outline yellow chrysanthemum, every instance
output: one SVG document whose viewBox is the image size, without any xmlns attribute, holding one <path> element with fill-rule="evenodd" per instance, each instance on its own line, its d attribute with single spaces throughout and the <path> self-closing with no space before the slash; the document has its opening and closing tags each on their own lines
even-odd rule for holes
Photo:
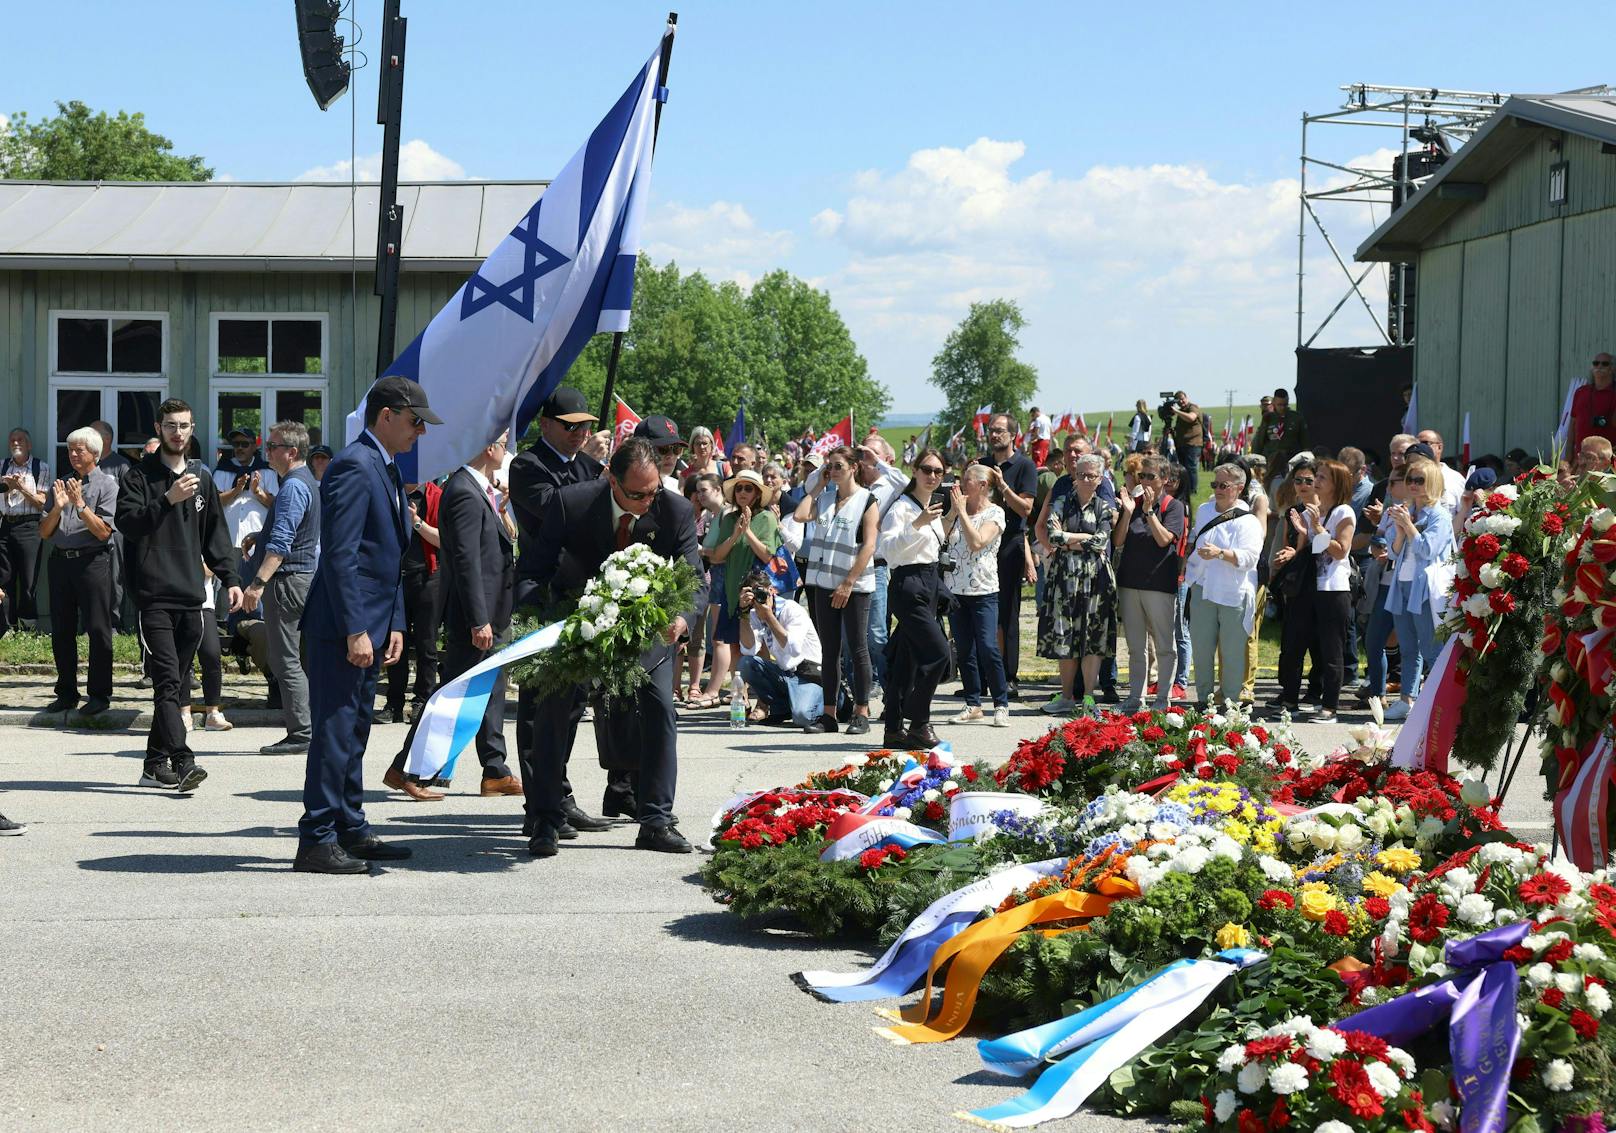
<svg viewBox="0 0 1616 1133">
<path fill-rule="evenodd" d="M 1256 820 L 1257 816 L 1257 811 L 1255 805 L 1248 800 L 1240 807 L 1240 817 L 1248 822 L 1252 822 Z"/>
<path fill-rule="evenodd" d="M 1220 949 L 1225 949 L 1248 946 L 1250 939 L 1249 933 L 1246 928 L 1242 925 L 1229 922 L 1222 926 L 1215 934 L 1215 942 Z"/>
<path fill-rule="evenodd" d="M 1363 879 L 1362 886 L 1365 891 L 1375 896 L 1388 897 L 1403 887 L 1396 880 L 1377 870 L 1366 875 Z"/>
<path fill-rule="evenodd" d="M 1403 847 L 1393 847 L 1381 851 L 1375 857 L 1376 863 L 1384 869 L 1394 874 L 1405 874 L 1417 868 L 1420 864 L 1420 856 L 1416 851 Z"/>
<path fill-rule="evenodd" d="M 1244 823 L 1234 819 L 1230 819 L 1221 824 L 1222 831 L 1235 841 L 1243 845 L 1249 842 L 1251 838 L 1251 828 Z"/>
<path fill-rule="evenodd" d="M 1259 831 L 1254 839 L 1253 846 L 1258 853 L 1269 855 L 1277 853 L 1277 844 L 1273 834 L 1268 831 Z"/>
</svg>

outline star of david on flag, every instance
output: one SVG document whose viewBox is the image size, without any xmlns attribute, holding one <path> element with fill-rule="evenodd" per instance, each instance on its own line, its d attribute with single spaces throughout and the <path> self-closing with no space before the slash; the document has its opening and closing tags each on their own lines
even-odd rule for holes
<svg viewBox="0 0 1616 1133">
<path fill-rule="evenodd" d="M 397 458 L 405 481 L 424 482 L 451 472 L 508 429 L 514 445 L 594 333 L 627 330 L 641 226 L 649 191 L 656 109 L 667 93 L 660 80 L 661 43 L 582 147 L 488 257 L 385 371 L 420 382 L 445 425 L 430 427 L 411 452 Z M 350 443 L 363 428 L 363 403 L 346 420 Z"/>
</svg>

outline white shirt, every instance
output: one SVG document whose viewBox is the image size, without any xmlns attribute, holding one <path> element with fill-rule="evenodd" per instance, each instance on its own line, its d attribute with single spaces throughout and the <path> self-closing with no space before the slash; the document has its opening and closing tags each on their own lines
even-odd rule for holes
<svg viewBox="0 0 1616 1133">
<path fill-rule="evenodd" d="M 822 663 L 822 647 L 818 635 L 806 610 L 797 603 L 777 598 L 773 606 L 774 618 L 785 632 L 785 643 L 782 648 L 779 640 L 762 622 L 755 610 L 748 615 L 754 644 L 749 649 L 743 641 L 741 648 L 744 656 L 758 656 L 760 644 L 766 641 L 770 652 L 779 668 L 788 673 L 793 672 L 805 661 L 818 665 Z"/>
<path fill-rule="evenodd" d="M 251 488 L 250 483 L 228 504 L 224 505 L 223 512 L 230 534 L 232 546 L 239 548 L 247 535 L 262 531 L 269 510 L 256 497 Z M 260 478 L 260 489 L 271 495 L 277 494 L 279 486 L 278 474 L 268 467 L 255 470 Z M 230 470 L 215 470 L 213 477 L 217 490 L 223 492 L 233 489 L 238 472 Z"/>
<path fill-rule="evenodd" d="M 1461 499 L 1465 490 L 1466 480 L 1465 474 L 1445 464 L 1438 464 L 1442 471 L 1444 486 L 1441 501 L 1451 514 L 1457 514 L 1461 504 Z"/>
<path fill-rule="evenodd" d="M 881 525 L 877 554 L 893 570 L 906 566 L 938 563 L 943 538 L 940 521 L 934 521 L 917 530 L 913 522 L 923 511 L 912 495 L 905 493 L 891 505 Z"/>
<path fill-rule="evenodd" d="M 48 464 L 41 460 L 39 466 L 39 476 L 36 481 L 32 471 L 34 458 L 30 457 L 19 466 L 8 459 L 1 475 L 19 475 L 32 491 L 49 495 L 49 488 L 53 483 Z M 0 514 L 11 516 L 42 515 L 44 509 L 32 504 L 21 490 L 0 493 Z"/>
<path fill-rule="evenodd" d="M 999 529 L 978 551 L 972 553 L 965 538 L 963 517 L 956 522 L 949 536 L 949 548 L 956 565 L 946 577 L 950 592 L 958 596 L 980 596 L 999 593 L 998 555 L 1005 523 L 1005 513 L 1001 507 L 991 503 L 970 518 L 977 529 L 988 523 Z"/>
<path fill-rule="evenodd" d="M 1257 564 L 1263 550 L 1264 534 L 1263 526 L 1242 500 L 1233 505 L 1246 513 L 1238 518 L 1226 521 L 1202 533 L 1220 513 L 1214 500 L 1208 500 L 1198 507 L 1191 532 L 1191 541 L 1185 563 L 1185 586 L 1201 585 L 1203 599 L 1215 604 L 1238 608 L 1255 599 Z M 1202 546 L 1235 551 L 1235 562 L 1231 564 L 1224 558 L 1204 559 L 1197 552 Z"/>
<path fill-rule="evenodd" d="M 1349 555 L 1337 560 L 1329 553 L 1328 546 L 1343 523 L 1348 525 L 1346 539 L 1350 548 L 1354 518 L 1354 513 L 1349 503 L 1343 503 L 1335 506 L 1324 521 L 1323 528 L 1313 534 L 1311 546 L 1314 553 L 1317 573 L 1317 589 L 1321 592 L 1345 592 L 1350 590 L 1351 565 Z"/>
<path fill-rule="evenodd" d="M 1033 440 L 1049 440 L 1052 435 L 1051 425 L 1048 417 L 1041 413 L 1033 418 L 1029 426 L 1030 435 Z"/>
</svg>

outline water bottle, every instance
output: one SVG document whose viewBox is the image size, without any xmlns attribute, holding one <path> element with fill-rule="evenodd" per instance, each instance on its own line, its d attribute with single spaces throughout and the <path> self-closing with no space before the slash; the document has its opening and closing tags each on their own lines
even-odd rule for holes
<svg viewBox="0 0 1616 1133">
<path fill-rule="evenodd" d="M 732 678 L 731 687 L 731 698 L 729 715 L 730 727 L 734 729 L 743 729 L 747 727 L 746 707 L 744 700 L 744 691 L 741 678 L 737 672 Z"/>
</svg>

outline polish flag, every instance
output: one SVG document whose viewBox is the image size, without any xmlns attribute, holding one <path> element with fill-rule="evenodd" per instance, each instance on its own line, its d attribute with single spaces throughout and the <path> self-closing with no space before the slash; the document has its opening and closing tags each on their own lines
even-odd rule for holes
<svg viewBox="0 0 1616 1133">
<path fill-rule="evenodd" d="M 1112 432 L 1113 424 L 1112 419 L 1108 417 L 1105 430 L 1105 441 L 1108 446 L 1112 442 Z"/>
<path fill-rule="evenodd" d="M 642 419 L 621 398 L 614 395 L 616 405 L 615 426 L 613 436 L 613 448 L 621 444 L 630 437 L 635 429 Z"/>
<path fill-rule="evenodd" d="M 1462 448 L 1461 465 L 1468 469 L 1470 465 L 1471 448 L 1470 425 L 1470 414 L 1467 410 L 1463 419 L 1462 436 Z"/>
<path fill-rule="evenodd" d="M 980 407 L 973 417 L 972 426 L 979 437 L 985 435 L 986 424 L 992 415 L 992 406 L 991 404 Z"/>
<path fill-rule="evenodd" d="M 719 457 L 726 457 L 727 455 L 724 445 L 724 441 L 722 433 L 714 428 L 711 432 L 714 448 L 715 455 Z"/>
<path fill-rule="evenodd" d="M 853 421 L 850 414 L 839 422 L 816 441 L 810 451 L 822 454 L 840 446 L 851 447 L 853 434 Z"/>
</svg>

